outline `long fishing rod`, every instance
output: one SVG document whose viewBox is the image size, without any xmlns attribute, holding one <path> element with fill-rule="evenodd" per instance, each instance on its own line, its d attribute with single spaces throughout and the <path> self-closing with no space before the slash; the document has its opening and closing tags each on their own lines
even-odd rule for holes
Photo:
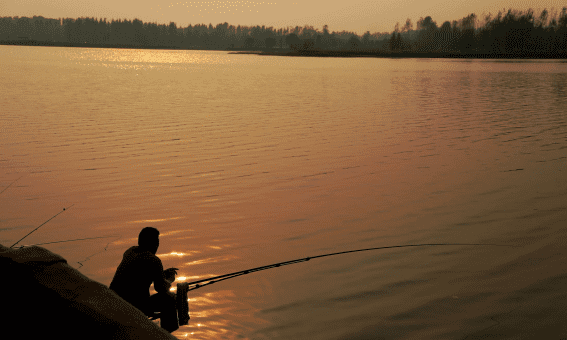
<svg viewBox="0 0 567 340">
<path fill-rule="evenodd" d="M 66 211 L 66 209 L 68 209 L 75 205 L 74 204 L 66 208 L 63 208 L 63 210 L 50 218 L 39 226 L 23 237 L 12 245 L 12 246 L 9 247 L 12 248 L 21 241 L 34 232 L 47 223 L 51 220 L 58 216 L 60 214 Z"/>
<path fill-rule="evenodd" d="M 16 182 L 24 176 L 20 176 L 19 178 L 13 181 L 6 187 L 1 191 L 0 190 L 0 194 L 2 194 L 4 192 L 11 186 Z"/>
<path fill-rule="evenodd" d="M 436 246 L 493 246 L 518 247 L 514 245 L 488 244 L 452 243 L 440 243 L 436 244 L 414 244 L 389 246 L 352 250 L 326 254 L 292 260 L 249 269 L 227 274 L 191 282 L 185 284 L 189 287 L 188 291 L 196 289 L 221 281 L 267 269 L 276 268 L 286 265 L 304 262 L 306 262 L 312 259 L 357 252 L 396 248 L 413 247 Z"/>
<path fill-rule="evenodd" d="M 16 248 L 20 249 L 26 247 L 41 245 L 49 244 L 60 243 L 76 241 L 85 240 L 96 239 L 114 237 L 119 235 L 111 235 L 109 236 L 97 237 L 85 238 L 68 240 L 54 241 L 52 242 L 40 243 L 28 245 L 21 245 L 17 247 Z"/>
</svg>

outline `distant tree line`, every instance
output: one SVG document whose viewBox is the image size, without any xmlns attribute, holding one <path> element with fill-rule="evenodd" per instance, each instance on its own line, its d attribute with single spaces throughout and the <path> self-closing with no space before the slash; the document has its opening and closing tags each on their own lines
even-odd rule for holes
<svg viewBox="0 0 567 340">
<path fill-rule="evenodd" d="M 440 26 L 429 16 L 418 19 L 415 30 L 411 20 L 407 19 L 403 26 L 397 23 L 392 33 L 365 33 L 361 36 L 349 31 L 331 32 L 326 24 L 321 31 L 312 26 L 279 28 L 260 26 L 235 26 L 224 23 L 213 25 L 198 24 L 180 28 L 173 22 L 167 24 L 145 23 L 140 20 L 111 20 L 91 18 L 65 19 L 48 19 L 41 16 L 27 17 L 0 17 L 0 43 L 76 46 L 132 47 L 151 48 L 273 50 L 290 50 L 299 52 L 320 51 L 351 51 L 363 53 L 449 53 L 466 54 L 567 55 L 567 8 L 563 8 L 559 13 L 544 10 L 537 16 L 532 10 L 524 11 L 510 10 L 481 18 L 471 14 L 459 20 L 446 21 Z"/>
<path fill-rule="evenodd" d="M 317 42 L 317 47 L 326 47 L 341 48 L 346 45 L 348 39 L 356 34 L 352 32 L 343 31 L 330 33 L 326 25 L 321 33 L 312 26 L 279 28 L 260 26 L 233 26 L 225 22 L 215 26 L 202 24 L 190 25 L 186 27 L 177 27 L 176 23 L 172 22 L 168 24 L 145 23 L 138 19 L 130 20 L 111 20 L 91 18 L 66 19 L 48 19 L 41 16 L 32 17 L 0 17 L 0 42 L 67 43 L 77 45 L 81 44 L 107 46 L 209 49 L 240 49 L 257 50 L 278 48 L 283 49 L 290 49 L 290 41 L 294 48 L 303 48 L 303 45 L 310 46 Z M 390 33 L 382 33 L 373 35 L 373 40 L 386 39 Z"/>
<path fill-rule="evenodd" d="M 543 10 L 539 15 L 535 15 L 533 10 L 521 11 L 509 10 L 505 12 L 499 12 L 496 16 L 488 15 L 479 19 L 475 14 L 471 14 L 457 21 L 445 21 L 439 28 L 432 17 L 420 18 L 417 24 L 417 29 L 413 31 L 413 25 L 408 18 L 403 28 L 397 23 L 388 41 L 388 47 L 390 51 L 430 52 L 450 52 L 466 54 L 493 54 L 534 55 L 540 54 L 549 55 L 565 55 L 567 51 L 567 8 L 564 7 L 559 14 L 555 12 L 550 14 L 548 10 Z"/>
</svg>

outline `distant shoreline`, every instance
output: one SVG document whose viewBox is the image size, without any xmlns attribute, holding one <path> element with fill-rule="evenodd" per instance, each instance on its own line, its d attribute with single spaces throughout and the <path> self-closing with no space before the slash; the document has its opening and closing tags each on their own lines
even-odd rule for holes
<svg viewBox="0 0 567 340">
<path fill-rule="evenodd" d="M 436 58 L 444 59 L 449 58 L 474 59 L 567 59 L 567 54 L 537 53 L 538 54 L 528 53 L 491 54 L 475 53 L 441 52 L 406 52 L 362 51 L 328 50 L 314 50 L 292 51 L 288 50 L 276 51 L 249 50 L 239 49 L 205 49 L 197 47 L 193 48 L 182 47 L 152 46 L 141 46 L 125 45 L 77 43 L 38 41 L 29 40 L 27 41 L 0 41 L 0 45 L 28 46 L 69 47 L 96 48 L 135 49 L 183 50 L 227 51 L 231 54 L 251 54 L 265 56 L 280 56 L 321 57 L 348 58 Z"/>
<path fill-rule="evenodd" d="M 40 41 L 28 40 L 26 41 L 0 41 L 0 45 L 25 46 L 34 46 L 57 47 L 68 47 L 91 48 L 101 48 L 124 49 L 150 49 L 173 50 L 219 50 L 221 49 L 205 49 L 197 47 L 193 48 L 165 46 L 143 46 L 133 45 L 101 44 L 79 43 L 60 42 Z M 223 51 L 228 51 L 226 50 L 220 50 Z M 235 49 L 237 51 L 241 50 Z"/>
<path fill-rule="evenodd" d="M 362 57 L 369 58 L 451 58 L 474 59 L 563 59 L 567 60 L 567 54 L 562 55 L 558 54 L 543 53 L 537 54 L 491 54 L 473 53 L 467 54 L 461 53 L 439 52 L 441 53 L 429 52 L 424 53 L 416 52 L 376 52 L 350 51 L 310 50 L 312 51 L 283 51 L 279 52 L 267 51 L 247 51 L 229 52 L 233 54 L 251 54 L 273 56 L 291 56 L 314 57 L 358 58 Z"/>
</svg>

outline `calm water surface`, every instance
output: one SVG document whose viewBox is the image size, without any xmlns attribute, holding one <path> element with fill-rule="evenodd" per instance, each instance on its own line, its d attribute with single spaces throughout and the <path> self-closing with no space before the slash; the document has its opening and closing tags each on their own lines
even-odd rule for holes
<svg viewBox="0 0 567 340">
<path fill-rule="evenodd" d="M 343 250 L 415 243 L 499 243 L 522 247 L 459 246 L 406 248 L 330 257 L 235 278 L 190 292 L 191 323 L 173 334 L 182 339 L 399 339 L 535 338 L 544 332 L 557 339 L 567 336 L 567 249 L 567 63 L 560 61 L 528 61 L 266 57 L 205 51 L 134 50 L 0 46 L 0 243 L 8 246 L 67 206 L 74 206 L 21 242 L 27 244 L 113 235 L 102 239 L 45 245 L 87 276 L 108 286 L 125 250 L 136 243 L 140 228 L 153 225 L 161 231 L 160 257 L 166 267 L 180 267 L 181 281 L 190 281 L 277 262 Z"/>
</svg>

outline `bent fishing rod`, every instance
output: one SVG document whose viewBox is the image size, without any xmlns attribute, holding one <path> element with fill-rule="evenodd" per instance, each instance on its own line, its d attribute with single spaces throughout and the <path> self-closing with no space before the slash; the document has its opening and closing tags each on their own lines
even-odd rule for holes
<svg viewBox="0 0 567 340">
<path fill-rule="evenodd" d="M 191 282 L 184 284 L 189 287 L 188 291 L 200 288 L 217 282 L 260 271 L 297 263 L 306 262 L 312 259 L 345 254 L 359 252 L 397 248 L 415 247 L 438 246 L 490 246 L 513 247 L 518 247 L 514 245 L 492 244 L 487 244 L 479 243 L 475 244 L 467 243 L 432 243 L 430 244 L 413 244 L 388 246 L 360 249 L 325 254 L 276 263 L 231 273 Z"/>
</svg>

